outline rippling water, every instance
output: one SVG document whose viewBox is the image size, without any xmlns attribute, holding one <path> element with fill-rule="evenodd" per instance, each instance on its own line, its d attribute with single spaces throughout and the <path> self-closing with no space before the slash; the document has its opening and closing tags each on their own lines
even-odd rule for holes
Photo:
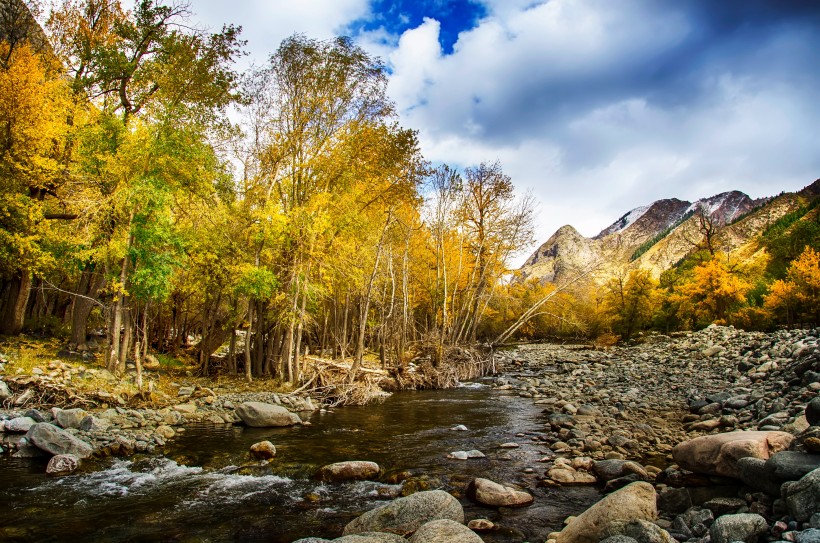
<svg viewBox="0 0 820 543">
<path fill-rule="evenodd" d="M 62 478 L 45 478 L 45 461 L 0 457 L 0 541 L 36 541 L 197 542 L 258 541 L 286 543 L 308 535 L 336 538 L 349 520 L 384 501 L 385 497 L 400 487 L 386 483 L 391 474 L 406 471 L 423 478 L 431 488 L 459 491 L 475 475 L 523 485 L 536 495 L 536 504 L 527 509 L 498 511 L 475 506 L 462 499 L 468 518 L 484 517 L 496 520 L 505 529 L 482 536 L 486 542 L 506 543 L 544 540 L 547 533 L 558 528 L 565 515 L 578 512 L 599 497 L 595 489 L 551 490 L 535 488 L 536 475 L 523 472 L 527 468 L 544 471 L 538 461 L 544 449 L 528 436 L 515 437 L 515 433 L 538 432 L 542 426 L 539 409 L 529 400 L 505 395 L 476 384 L 447 391 L 406 392 L 394 395 L 380 405 L 350 407 L 311 415 L 312 426 L 276 429 L 255 429 L 238 426 L 204 426 L 190 428 L 171 443 L 164 456 L 112 459 L 88 466 L 89 471 Z M 381 482 L 322 484 L 311 477 L 320 465 L 345 460 L 370 460 L 379 463 L 385 472 Z M 267 466 L 254 465 L 247 454 L 251 444 L 267 438 L 277 447 L 277 457 Z M 488 458 L 466 461 L 446 460 L 446 455 L 454 450 L 481 449 Z M 519 441 L 520 449 L 499 449 L 499 443 Z M 460 423 L 469 427 L 467 432 L 451 430 Z"/>
</svg>

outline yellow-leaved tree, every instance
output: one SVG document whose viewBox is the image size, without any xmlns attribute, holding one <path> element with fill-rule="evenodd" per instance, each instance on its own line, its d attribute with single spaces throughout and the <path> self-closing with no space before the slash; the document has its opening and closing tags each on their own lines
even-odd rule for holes
<svg viewBox="0 0 820 543">
<path fill-rule="evenodd" d="M 810 247 L 806 247 L 802 254 L 790 264 L 785 280 L 776 280 L 770 287 L 769 293 L 765 298 L 765 307 L 789 325 L 798 324 L 820 323 L 820 253 Z"/>
<path fill-rule="evenodd" d="M 670 301 L 678 307 L 679 316 L 694 327 L 704 326 L 712 323 L 721 324 L 730 323 L 735 312 L 744 306 L 750 285 L 738 272 L 727 264 L 727 259 L 717 255 L 694 268 L 691 280 L 681 286 L 670 295 Z"/>
</svg>

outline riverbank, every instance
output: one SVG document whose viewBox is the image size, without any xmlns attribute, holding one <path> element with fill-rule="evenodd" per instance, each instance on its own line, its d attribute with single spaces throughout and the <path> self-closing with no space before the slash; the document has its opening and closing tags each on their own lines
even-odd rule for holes
<svg viewBox="0 0 820 543">
<path fill-rule="evenodd" d="M 395 485 L 382 493 L 384 498 L 437 487 L 457 495 L 465 505 L 479 500 L 466 473 L 509 464 L 496 472 L 496 482 L 532 497 L 532 505 L 518 508 L 485 504 L 469 511 L 465 520 L 491 520 L 490 532 L 480 532 L 484 541 L 526 541 L 556 539 L 566 513 L 583 514 L 600 490 L 608 493 L 638 483 L 651 485 L 652 512 L 619 523 L 638 522 L 628 529 L 633 536 L 653 529 L 637 521 L 649 522 L 667 535 L 653 541 L 687 541 L 704 543 L 715 525 L 719 527 L 733 519 L 758 531 L 749 541 L 803 540 L 820 518 L 805 515 L 813 502 L 800 501 L 801 488 L 820 495 L 820 487 L 809 476 L 820 464 L 814 455 L 820 434 L 812 409 L 820 389 L 820 349 L 816 332 L 747 333 L 730 328 L 712 327 L 697 333 L 655 337 L 641 345 L 598 351 L 585 346 L 524 345 L 495 357 L 502 375 L 486 380 L 498 394 L 528 402 L 537 414 L 509 426 L 509 434 L 483 450 L 473 451 L 471 433 L 443 427 L 435 435 L 463 435 L 464 450 L 453 450 L 435 457 L 448 475 L 430 481 L 422 471 L 404 480 L 399 465 L 380 475 L 383 484 Z M 295 411 L 315 401 L 301 393 L 287 395 L 261 391 L 234 392 L 225 383 L 209 388 L 177 376 L 176 387 L 162 389 L 172 405 L 146 409 L 113 404 L 89 412 L 92 420 L 109 420 L 110 427 L 87 435 L 81 427 L 70 432 L 94 443 L 95 450 L 117 455 L 143 450 L 161 452 L 161 444 L 196 421 L 228 427 L 237 422 L 236 407 L 247 400 L 283 405 Z M 730 450 L 713 444 L 735 430 L 754 431 L 757 441 L 745 441 L 743 454 L 724 454 Z M 37 377 L 56 379 L 77 369 L 54 365 Z M 568 501 L 567 489 L 590 489 L 579 502 Z M 23 433 L 4 432 L 3 440 L 20 442 Z M 556 521 L 554 507 L 559 501 L 566 512 Z M 7 402 L 25 392 L 17 386 Z M 680 444 L 695 443 L 695 453 Z M 26 415 L 21 408 L 6 415 Z M 28 379 L 37 373 L 12 377 Z M 713 445 L 696 441 L 703 436 Z M 760 516 L 736 518 L 735 514 Z M 752 459 L 737 462 L 744 455 Z"/>
</svg>

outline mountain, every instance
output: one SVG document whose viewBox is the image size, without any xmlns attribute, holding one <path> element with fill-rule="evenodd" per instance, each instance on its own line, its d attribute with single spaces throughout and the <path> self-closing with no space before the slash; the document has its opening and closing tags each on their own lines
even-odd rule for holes
<svg viewBox="0 0 820 543">
<path fill-rule="evenodd" d="M 586 238 L 569 225 L 561 227 L 529 257 L 519 271 L 519 281 L 531 278 L 560 284 L 588 269 L 594 280 L 601 282 L 618 273 L 632 269 L 647 269 L 656 278 L 704 243 L 705 231 L 719 232 L 713 240 L 715 250 L 730 251 L 746 261 L 759 256 L 759 243 L 752 243 L 775 221 L 820 195 L 820 179 L 797 193 L 782 193 L 776 196 L 754 200 L 741 191 L 730 191 L 692 202 L 684 201 L 674 198 L 661 200 L 630 210 L 594 237 Z"/>
</svg>

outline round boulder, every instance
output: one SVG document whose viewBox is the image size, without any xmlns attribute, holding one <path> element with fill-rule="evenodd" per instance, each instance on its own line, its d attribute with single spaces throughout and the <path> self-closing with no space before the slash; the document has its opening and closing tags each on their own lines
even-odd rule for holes
<svg viewBox="0 0 820 543">
<path fill-rule="evenodd" d="M 26 436 L 27 441 L 31 443 L 40 449 L 54 455 L 72 454 L 82 459 L 90 457 L 93 452 L 91 445 L 77 438 L 71 434 L 49 423 L 37 423 L 32 425 Z"/>
<path fill-rule="evenodd" d="M 440 490 L 418 492 L 406 497 L 400 498 L 365 513 L 347 524 L 343 531 L 344 535 L 359 534 L 366 532 L 389 532 L 402 535 L 413 533 L 426 523 L 436 520 L 447 519 L 460 523 L 464 523 L 464 511 L 458 500 L 448 493 Z"/>
<path fill-rule="evenodd" d="M 70 454 L 62 454 L 53 456 L 48 463 L 46 470 L 47 475 L 54 475 L 58 476 L 71 474 L 78 469 L 80 464 L 80 460 L 76 455 Z"/>
<path fill-rule="evenodd" d="M 472 500 L 482 505 L 494 507 L 522 507 L 532 504 L 534 500 L 531 494 L 505 486 L 484 478 L 476 478 L 469 485 L 467 489 L 467 496 Z"/>
<path fill-rule="evenodd" d="M 298 415 L 290 412 L 282 406 L 260 402 L 245 402 L 236 407 L 235 412 L 239 417 L 247 426 L 256 427 L 281 427 L 299 424 L 301 420 Z"/>
<path fill-rule="evenodd" d="M 808 521 L 812 516 L 820 510 L 820 467 L 806 475 L 798 481 L 784 483 L 782 487 L 782 496 L 786 503 L 789 514 L 798 521 L 803 522 Z"/>
<path fill-rule="evenodd" d="M 275 457 L 276 453 L 275 446 L 269 441 L 265 440 L 254 444 L 250 447 L 250 454 L 255 458 L 265 460 L 269 460 Z"/>
<path fill-rule="evenodd" d="M 608 495 L 575 518 L 560 532 L 557 538 L 557 543 L 598 543 L 605 535 L 605 531 L 613 524 L 620 522 L 626 523 L 635 520 L 654 521 L 657 517 L 656 493 L 652 485 L 645 482 L 635 482 Z"/>
<path fill-rule="evenodd" d="M 354 480 L 372 480 L 378 477 L 380 470 L 379 465 L 373 462 L 365 461 L 346 461 L 331 464 L 321 467 L 315 476 L 319 480 L 327 482 L 336 482 Z"/>
<path fill-rule="evenodd" d="M 447 519 L 443 519 L 426 523 L 417 530 L 410 539 L 410 543 L 483 543 L 482 539 L 470 529 L 462 524 Z"/>
<path fill-rule="evenodd" d="M 768 530 L 768 525 L 766 521 L 762 516 L 757 514 L 746 513 L 744 514 L 725 515 L 717 518 L 711 527 L 709 531 L 712 543 L 729 543 L 742 541 L 746 543 L 755 543 L 761 535 L 765 534 Z"/>
</svg>

